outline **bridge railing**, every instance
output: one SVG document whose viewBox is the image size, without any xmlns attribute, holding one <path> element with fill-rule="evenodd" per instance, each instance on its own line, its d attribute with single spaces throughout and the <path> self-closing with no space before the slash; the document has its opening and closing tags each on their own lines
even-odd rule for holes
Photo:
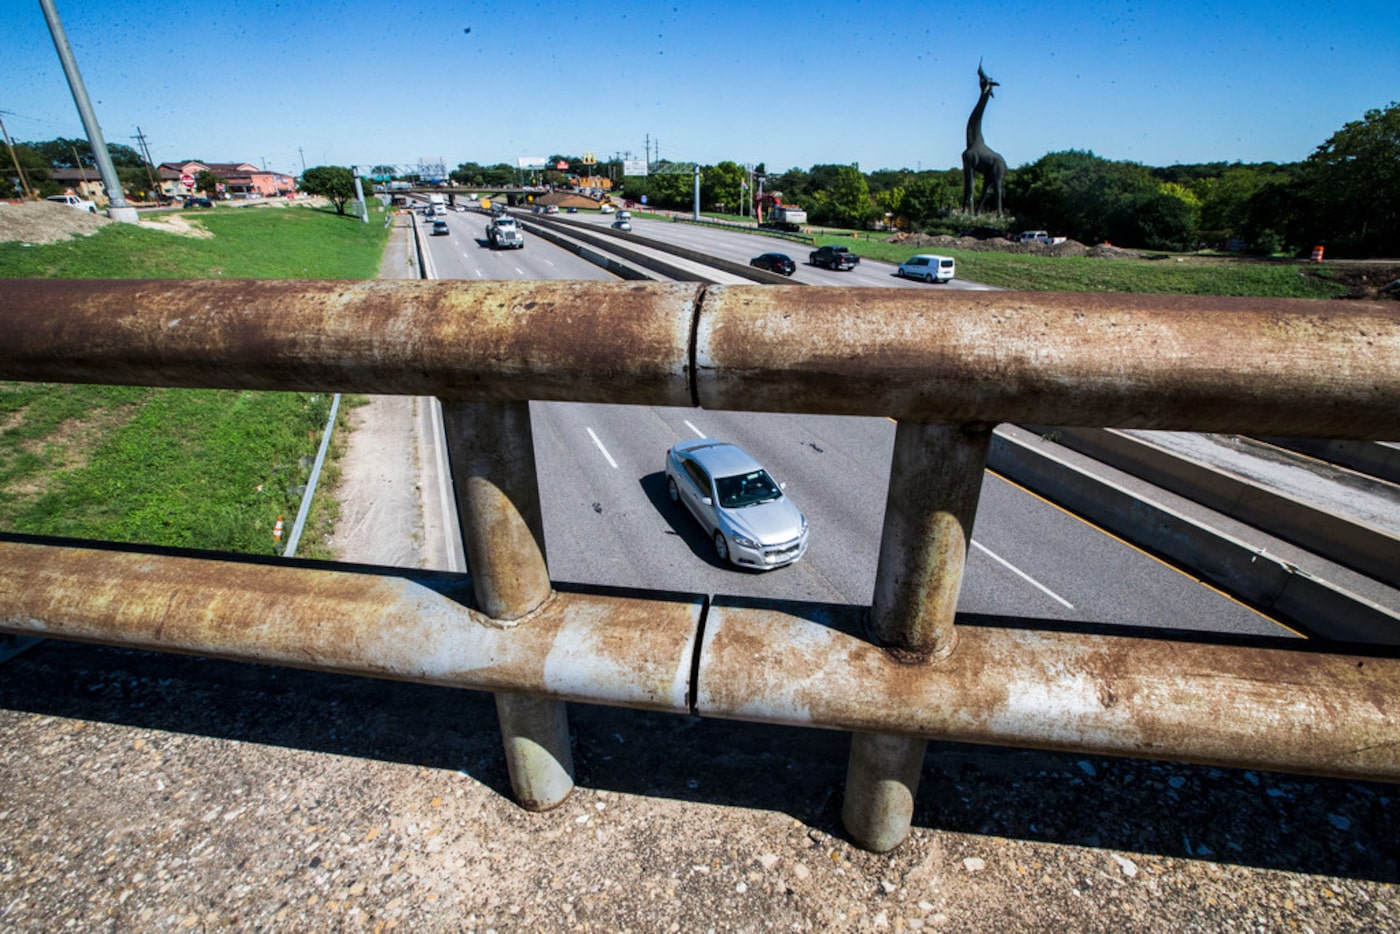
<svg viewBox="0 0 1400 934">
<path fill-rule="evenodd" d="M 567 700 L 852 731 L 843 820 L 856 843 L 884 851 L 907 835 L 926 741 L 932 738 L 1395 781 L 1400 778 L 1400 661 L 1389 647 L 1224 638 L 956 615 L 958 596 L 992 427 L 1002 421 L 1370 439 L 1400 437 L 1400 312 L 1386 304 L 1046 293 L 929 293 L 892 290 L 644 283 L 6 280 L 0 286 L 0 379 L 160 386 L 433 395 L 441 399 L 469 575 L 18 538 L 1 539 L 0 630 L 493 691 L 515 794 L 530 809 L 556 806 L 572 789 Z M 530 399 L 892 417 L 897 423 L 876 582 L 868 608 L 563 588 L 549 579 L 530 427 Z"/>
</svg>

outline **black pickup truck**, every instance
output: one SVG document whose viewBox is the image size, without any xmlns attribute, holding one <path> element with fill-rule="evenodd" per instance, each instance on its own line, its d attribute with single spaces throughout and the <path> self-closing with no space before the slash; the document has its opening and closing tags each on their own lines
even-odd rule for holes
<svg viewBox="0 0 1400 934">
<path fill-rule="evenodd" d="M 860 261 L 859 257 L 849 252 L 846 247 L 838 246 L 823 246 L 809 254 L 809 263 L 814 266 L 824 267 L 833 270 L 848 270 L 854 268 Z"/>
</svg>

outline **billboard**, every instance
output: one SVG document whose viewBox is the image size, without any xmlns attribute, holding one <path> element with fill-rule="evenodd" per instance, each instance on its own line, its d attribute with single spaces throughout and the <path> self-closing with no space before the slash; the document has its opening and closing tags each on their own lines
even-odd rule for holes
<svg viewBox="0 0 1400 934">
<path fill-rule="evenodd" d="M 547 157 L 517 157 L 517 164 L 519 169 L 528 170 L 541 170 L 545 168 L 547 164 Z"/>
<path fill-rule="evenodd" d="M 648 176 L 648 163 L 644 160 L 627 159 L 623 161 L 623 176 Z"/>
</svg>

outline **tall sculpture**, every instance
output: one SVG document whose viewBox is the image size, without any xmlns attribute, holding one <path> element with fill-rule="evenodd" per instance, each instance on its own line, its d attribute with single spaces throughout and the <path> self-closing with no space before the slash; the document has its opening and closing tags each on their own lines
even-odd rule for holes
<svg viewBox="0 0 1400 934">
<path fill-rule="evenodd" d="M 993 88 L 1000 84 L 987 77 L 979 61 L 978 71 L 980 91 L 980 97 L 968 120 L 966 132 L 967 147 L 962 154 L 964 177 L 964 210 L 968 213 L 974 213 L 974 188 L 976 175 L 981 174 L 983 178 L 983 192 L 975 212 L 980 212 L 993 188 L 996 195 L 996 211 L 999 216 L 1002 212 L 1003 185 L 1006 171 L 1006 163 L 1002 156 L 989 148 L 983 139 L 981 125 L 986 104 L 993 95 Z"/>
</svg>

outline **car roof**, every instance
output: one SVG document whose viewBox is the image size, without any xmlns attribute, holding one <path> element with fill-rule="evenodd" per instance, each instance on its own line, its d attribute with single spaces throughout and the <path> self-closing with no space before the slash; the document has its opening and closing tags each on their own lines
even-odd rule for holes
<svg viewBox="0 0 1400 934">
<path fill-rule="evenodd" d="M 747 473 L 763 469 L 761 465 L 749 454 L 741 448 L 733 444 L 708 438 L 702 438 L 679 443 L 672 447 L 674 451 L 693 457 L 711 476 L 721 477 Z"/>
<path fill-rule="evenodd" d="M 935 254 L 917 254 L 906 261 L 906 263 L 915 259 L 938 260 L 952 259 L 951 257 Z"/>
</svg>

